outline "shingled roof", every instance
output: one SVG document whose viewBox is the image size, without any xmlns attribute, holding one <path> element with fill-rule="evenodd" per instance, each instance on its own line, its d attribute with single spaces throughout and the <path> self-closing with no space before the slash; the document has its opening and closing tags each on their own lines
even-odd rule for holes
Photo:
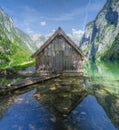
<svg viewBox="0 0 119 130">
<path fill-rule="evenodd" d="M 55 38 L 56 37 L 59 35 L 63 37 L 69 44 L 71 46 L 77 51 L 82 58 L 83 59 L 84 59 L 84 55 L 77 45 L 72 41 L 70 37 L 65 34 L 63 30 L 59 27 L 58 30 L 57 29 L 51 37 L 49 37 L 49 38 L 38 50 L 30 57 L 34 58 L 38 55 L 51 43 Z"/>
</svg>

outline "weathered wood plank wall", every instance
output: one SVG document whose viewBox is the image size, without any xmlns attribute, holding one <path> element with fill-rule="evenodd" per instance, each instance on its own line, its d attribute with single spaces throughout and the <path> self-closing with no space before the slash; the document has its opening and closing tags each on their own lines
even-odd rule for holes
<svg viewBox="0 0 119 130">
<path fill-rule="evenodd" d="M 72 47 L 69 44 L 63 37 L 64 36 L 58 36 L 43 50 L 45 51 L 42 51 L 40 55 L 37 56 L 36 61 L 37 59 L 36 63 L 37 63 L 36 65 L 37 69 L 42 70 L 50 71 L 53 72 L 58 71 L 56 72 L 69 71 L 76 71 L 76 72 L 80 69 L 81 65 L 81 58 L 77 51 Z"/>
</svg>

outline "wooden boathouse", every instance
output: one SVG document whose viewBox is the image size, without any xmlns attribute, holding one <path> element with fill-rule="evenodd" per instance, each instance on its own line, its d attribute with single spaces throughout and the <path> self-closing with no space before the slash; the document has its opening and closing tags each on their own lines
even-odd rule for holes
<svg viewBox="0 0 119 130">
<path fill-rule="evenodd" d="M 58 28 L 58 30 L 42 45 L 31 57 L 36 59 L 36 67 L 37 71 L 41 72 L 41 73 L 45 72 L 50 73 L 62 73 L 66 74 L 71 73 L 77 73 L 82 72 L 84 59 L 84 55 L 79 48 L 64 32 L 61 28 Z"/>
</svg>

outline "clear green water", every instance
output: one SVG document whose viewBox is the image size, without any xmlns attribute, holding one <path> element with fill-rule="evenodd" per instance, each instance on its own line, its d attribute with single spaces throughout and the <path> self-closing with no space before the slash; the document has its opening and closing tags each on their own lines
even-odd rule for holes
<svg viewBox="0 0 119 130">
<path fill-rule="evenodd" d="M 103 108 L 113 123 L 119 128 L 119 62 L 108 62 L 106 63 L 101 63 L 91 64 L 87 64 L 85 65 L 86 69 L 85 70 L 85 74 L 89 79 L 89 85 L 91 89 L 92 87 L 91 91 L 89 90 L 91 94 L 95 96 L 98 102 Z"/>
<path fill-rule="evenodd" d="M 108 89 L 108 90 L 114 94 L 116 94 L 118 97 L 119 93 L 119 62 L 109 62 L 105 63 L 97 63 L 91 64 L 87 63 L 85 66 L 86 70 L 85 68 L 85 75 L 89 77 L 90 77 L 91 81 L 90 79 L 91 84 L 98 84 L 104 88 Z"/>
</svg>

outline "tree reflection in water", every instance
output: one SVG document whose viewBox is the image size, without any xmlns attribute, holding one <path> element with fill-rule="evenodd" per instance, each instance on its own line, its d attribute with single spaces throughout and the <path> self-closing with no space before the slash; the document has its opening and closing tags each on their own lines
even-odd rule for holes
<svg viewBox="0 0 119 130">
<path fill-rule="evenodd" d="M 89 77 L 90 83 L 90 89 L 87 91 L 92 95 L 94 95 L 97 99 L 99 103 L 103 107 L 107 114 L 110 118 L 113 123 L 119 128 L 119 78 L 118 73 L 119 75 L 119 68 L 118 70 L 119 64 L 119 62 L 114 62 L 116 63 L 110 62 L 106 63 L 94 63 L 88 64 L 87 71 L 87 76 Z"/>
</svg>

